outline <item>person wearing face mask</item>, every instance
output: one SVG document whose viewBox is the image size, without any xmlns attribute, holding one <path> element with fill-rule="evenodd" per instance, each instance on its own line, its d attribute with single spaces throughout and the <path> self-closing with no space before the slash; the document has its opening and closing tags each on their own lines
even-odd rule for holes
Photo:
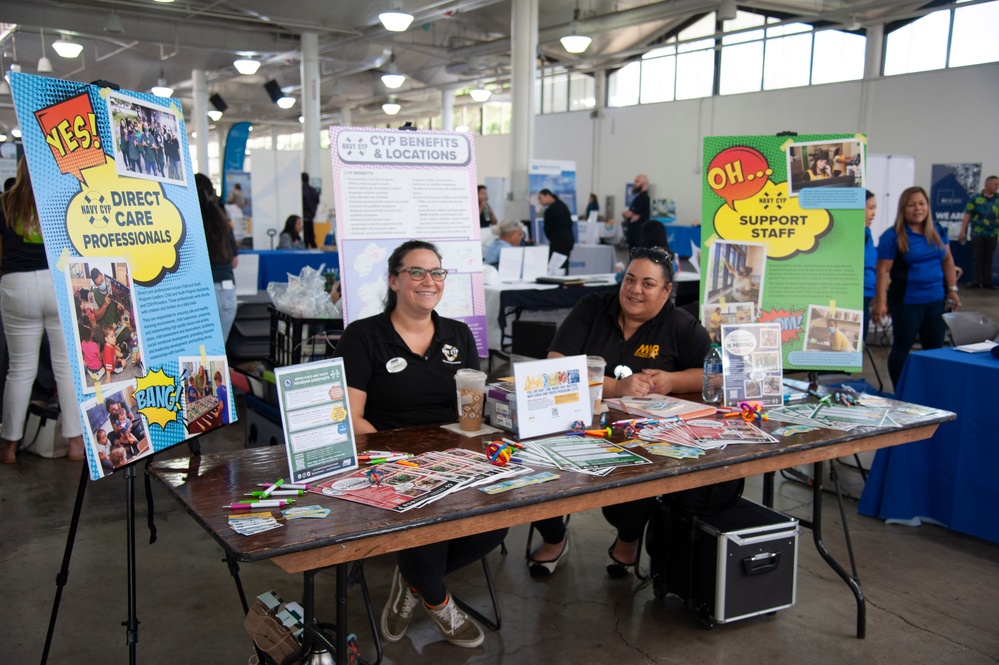
<svg viewBox="0 0 999 665">
<path fill-rule="evenodd" d="M 603 396 L 614 397 L 695 392 L 702 388 L 703 363 L 710 346 L 709 333 L 690 313 L 676 307 L 670 299 L 673 275 L 671 253 L 662 247 L 640 247 L 633 250 L 618 293 L 590 295 L 582 299 L 559 327 L 547 354 L 549 358 L 577 355 L 602 356 L 606 362 Z M 635 566 L 641 537 L 655 504 L 655 499 L 645 499 L 603 508 L 603 515 L 618 532 L 608 552 L 607 573 L 614 578 L 625 578 Z M 544 542 L 529 558 L 529 573 L 535 577 L 549 576 L 570 549 L 563 517 L 555 517 L 534 523 Z"/>
<path fill-rule="evenodd" d="M 826 329 L 829 339 L 830 351 L 837 352 L 854 352 L 855 348 L 844 333 L 840 331 L 836 320 L 832 319 L 827 319 L 826 325 Z"/>
<path fill-rule="evenodd" d="M 915 186 L 904 190 L 900 195 L 895 225 L 883 232 L 878 244 L 876 294 L 871 306 L 871 318 L 881 322 L 890 311 L 894 338 L 888 358 L 888 369 L 893 385 L 897 387 L 907 356 L 918 335 L 923 349 L 941 348 L 945 337 L 945 325 L 942 318 L 947 300 L 955 311 L 960 307 L 955 267 L 946 232 L 941 232 L 933 222 L 927 195 L 923 187 Z"/>
</svg>

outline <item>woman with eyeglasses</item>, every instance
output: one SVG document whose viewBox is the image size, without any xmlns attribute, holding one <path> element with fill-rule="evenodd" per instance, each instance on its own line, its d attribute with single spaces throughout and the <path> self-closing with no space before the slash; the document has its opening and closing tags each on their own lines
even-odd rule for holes
<svg viewBox="0 0 999 665">
<path fill-rule="evenodd" d="M 670 252 L 660 247 L 638 247 L 633 250 L 618 293 L 590 295 L 582 299 L 559 327 L 548 353 L 548 358 L 578 355 L 595 355 L 605 358 L 604 397 L 613 397 L 696 392 L 702 388 L 703 363 L 710 346 L 709 334 L 691 314 L 674 306 L 670 299 L 673 275 Z M 604 517 L 617 529 L 617 535 L 609 550 L 608 574 L 616 579 L 626 577 L 634 567 L 642 534 L 655 504 L 653 498 L 603 508 Z M 549 576 L 568 551 L 568 538 L 563 519 L 557 517 L 534 523 L 544 542 L 529 558 L 531 576 Z"/>
<path fill-rule="evenodd" d="M 441 266 L 441 256 L 434 244 L 412 239 L 395 248 L 388 260 L 388 293 L 383 313 L 353 322 L 345 329 L 334 355 L 343 358 L 352 418 L 355 433 L 373 432 L 411 426 L 457 421 L 455 374 L 461 368 L 480 368 L 474 337 L 466 324 L 439 316 L 434 310 L 442 296 L 448 271 Z M 465 647 L 476 647 L 484 640 L 482 629 L 460 609 L 447 593 L 443 576 L 483 557 L 503 540 L 505 529 L 399 551 L 389 599 L 380 616 L 383 639 L 393 642 L 403 638 L 417 606 L 430 616 L 443 636 L 451 643 Z"/>
</svg>

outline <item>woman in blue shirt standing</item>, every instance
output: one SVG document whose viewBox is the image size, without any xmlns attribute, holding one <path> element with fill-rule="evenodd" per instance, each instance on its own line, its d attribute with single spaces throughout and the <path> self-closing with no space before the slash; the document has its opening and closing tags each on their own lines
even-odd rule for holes
<svg viewBox="0 0 999 665">
<path fill-rule="evenodd" d="M 866 340 L 870 321 L 870 309 L 871 303 L 876 293 L 876 271 L 877 251 L 870 228 L 876 216 L 877 204 L 875 194 L 869 190 L 866 190 L 865 223 L 864 272 L 863 317 L 862 340 Z"/>
<path fill-rule="evenodd" d="M 918 334 L 923 349 L 939 348 L 943 345 L 945 325 L 942 319 L 946 299 L 954 310 L 960 307 L 955 269 L 946 234 L 939 232 L 933 222 L 925 189 L 917 186 L 906 189 L 901 195 L 894 227 L 885 231 L 879 240 L 875 297 L 871 307 L 871 317 L 880 321 L 890 311 L 892 319 L 893 341 L 888 360 L 889 376 L 896 387 L 908 354 Z"/>
</svg>

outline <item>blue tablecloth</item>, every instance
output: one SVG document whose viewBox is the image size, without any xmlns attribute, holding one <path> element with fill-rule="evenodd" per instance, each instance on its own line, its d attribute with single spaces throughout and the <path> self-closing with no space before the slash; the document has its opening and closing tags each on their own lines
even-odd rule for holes
<svg viewBox="0 0 999 665">
<path fill-rule="evenodd" d="M 691 243 L 692 241 L 696 247 L 700 247 L 701 233 L 701 228 L 698 226 L 686 226 L 676 224 L 674 219 L 670 217 L 653 217 L 652 220 L 658 221 L 663 224 L 667 234 L 667 239 L 671 250 L 681 257 L 689 258 L 692 254 Z"/>
<path fill-rule="evenodd" d="M 241 250 L 241 254 L 255 254 L 259 256 L 258 282 L 258 290 L 266 290 L 268 282 L 288 282 L 288 274 L 298 275 L 306 265 L 317 269 L 324 263 L 327 270 L 339 270 L 338 253 L 334 252 L 325 252 L 318 250 Z"/>
<path fill-rule="evenodd" d="M 895 396 L 902 401 L 944 409 L 958 414 L 957 420 L 941 424 L 931 439 L 878 450 L 858 508 L 861 513 L 891 520 L 918 522 L 919 518 L 928 518 L 952 529 L 999 543 L 999 436 L 991 411 L 999 382 L 999 360 L 987 353 L 969 354 L 947 348 L 909 354 Z"/>
</svg>

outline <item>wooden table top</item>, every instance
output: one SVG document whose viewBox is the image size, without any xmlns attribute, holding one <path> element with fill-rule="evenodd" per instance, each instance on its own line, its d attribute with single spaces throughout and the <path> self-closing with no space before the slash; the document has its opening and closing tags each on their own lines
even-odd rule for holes
<svg viewBox="0 0 999 665">
<path fill-rule="evenodd" d="M 450 494 L 427 506 L 400 513 L 310 493 L 300 498 L 299 505 L 321 505 L 333 511 L 325 518 L 288 520 L 284 527 L 251 536 L 241 536 L 228 527 L 229 511 L 221 506 L 241 499 L 259 483 L 269 483 L 288 474 L 285 447 L 260 448 L 153 462 L 148 471 L 237 561 L 272 560 L 288 573 L 303 572 L 420 545 L 628 501 L 850 455 L 929 438 L 940 423 L 956 417 L 944 411 L 934 417 L 903 427 L 857 433 L 824 429 L 782 438 L 776 444 L 730 445 L 723 450 L 713 450 L 698 459 L 677 460 L 645 454 L 653 464 L 620 468 L 602 478 L 566 471 L 556 480 L 495 495 L 469 489 Z M 467 438 L 434 425 L 357 435 L 357 449 L 390 449 L 415 453 L 459 447 L 480 451 L 491 437 Z M 782 424 L 768 420 L 762 424 L 764 430 L 773 431 Z M 611 412 L 609 420 L 625 418 L 626 414 Z"/>
</svg>

